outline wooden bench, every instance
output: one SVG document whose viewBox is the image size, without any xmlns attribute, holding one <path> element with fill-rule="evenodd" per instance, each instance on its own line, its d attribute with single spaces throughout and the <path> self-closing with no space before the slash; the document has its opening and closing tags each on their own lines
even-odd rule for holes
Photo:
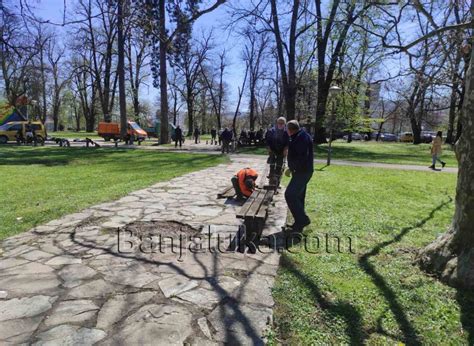
<svg viewBox="0 0 474 346">
<path fill-rule="evenodd" d="M 244 220 L 245 229 L 245 233 L 241 235 L 239 247 L 239 251 L 245 251 L 245 247 L 249 247 L 249 252 L 254 253 L 256 252 L 256 247 L 260 239 L 268 214 L 268 210 L 276 190 L 272 189 L 256 189 L 243 205 L 236 215 L 236 217 Z"/>
</svg>

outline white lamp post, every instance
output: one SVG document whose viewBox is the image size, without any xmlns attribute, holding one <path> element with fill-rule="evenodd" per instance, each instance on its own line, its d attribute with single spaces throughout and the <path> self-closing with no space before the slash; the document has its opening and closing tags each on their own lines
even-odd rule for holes
<svg viewBox="0 0 474 346">
<path fill-rule="evenodd" d="M 336 105 L 335 98 L 340 94 L 342 90 L 343 89 L 336 85 L 334 85 L 329 88 L 329 96 L 331 100 L 332 98 L 332 109 L 331 116 L 329 124 L 330 128 L 329 135 L 330 135 L 329 142 L 328 151 L 327 162 L 327 166 L 329 166 L 331 162 L 332 149 L 333 127 L 333 123 L 335 119 Z"/>
<path fill-rule="evenodd" d="M 31 100 L 31 104 L 33 108 L 34 107 L 37 105 L 38 101 L 36 100 Z M 27 120 L 31 120 L 29 118 L 28 105 L 27 106 Z"/>
</svg>

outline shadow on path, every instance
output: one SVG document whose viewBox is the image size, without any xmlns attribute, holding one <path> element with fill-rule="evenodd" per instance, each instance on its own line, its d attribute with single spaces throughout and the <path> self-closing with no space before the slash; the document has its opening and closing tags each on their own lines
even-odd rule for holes
<svg viewBox="0 0 474 346">
<path fill-rule="evenodd" d="M 224 300 L 220 305 L 225 304 L 231 311 L 232 316 L 225 316 L 222 308 L 221 311 L 222 319 L 229 319 L 237 321 L 242 324 L 246 334 L 249 339 L 255 345 L 264 344 L 258 331 L 253 327 L 251 321 L 245 315 L 240 308 L 238 297 L 229 297 L 228 291 L 223 288 L 216 279 L 218 275 L 218 261 L 217 252 L 213 253 L 213 264 L 212 273 L 210 273 L 207 267 L 197 258 L 197 254 L 194 254 L 194 258 L 197 264 L 202 267 L 205 274 L 204 276 L 196 276 L 186 273 L 180 266 L 170 262 L 162 262 L 157 260 L 153 260 L 131 254 L 116 252 L 111 248 L 92 243 L 88 240 L 84 241 L 76 237 L 77 229 L 82 227 L 78 224 L 70 234 L 70 240 L 76 244 L 91 249 L 99 249 L 113 256 L 130 259 L 134 259 L 140 262 L 153 265 L 167 266 L 173 269 L 175 273 L 186 277 L 191 280 L 203 280 L 209 283 L 211 286 Z M 233 343 L 233 337 L 228 327 L 226 330 L 226 337 L 227 343 Z M 265 262 L 261 262 L 249 271 L 249 274 L 253 273 L 259 265 Z M 241 286 L 245 287 L 245 282 L 241 282 Z"/>
</svg>

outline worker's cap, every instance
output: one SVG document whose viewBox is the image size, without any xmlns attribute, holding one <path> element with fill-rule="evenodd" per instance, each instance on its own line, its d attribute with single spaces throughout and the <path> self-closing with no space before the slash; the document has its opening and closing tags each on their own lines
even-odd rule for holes
<svg viewBox="0 0 474 346">
<path fill-rule="evenodd" d="M 287 128 L 290 130 L 294 131 L 298 131 L 300 128 L 300 126 L 297 120 L 290 120 L 287 124 Z"/>
</svg>

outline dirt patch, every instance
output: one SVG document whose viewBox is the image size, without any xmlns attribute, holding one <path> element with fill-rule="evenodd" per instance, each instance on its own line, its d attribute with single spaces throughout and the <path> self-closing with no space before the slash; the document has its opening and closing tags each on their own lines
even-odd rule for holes
<svg viewBox="0 0 474 346">
<path fill-rule="evenodd" d="M 160 235 L 163 237 L 167 236 L 172 237 L 186 236 L 188 237 L 200 234 L 200 231 L 186 224 L 175 221 L 138 221 L 129 224 L 124 227 L 123 230 L 131 232 L 136 235 L 141 236 L 149 236 Z"/>
</svg>

